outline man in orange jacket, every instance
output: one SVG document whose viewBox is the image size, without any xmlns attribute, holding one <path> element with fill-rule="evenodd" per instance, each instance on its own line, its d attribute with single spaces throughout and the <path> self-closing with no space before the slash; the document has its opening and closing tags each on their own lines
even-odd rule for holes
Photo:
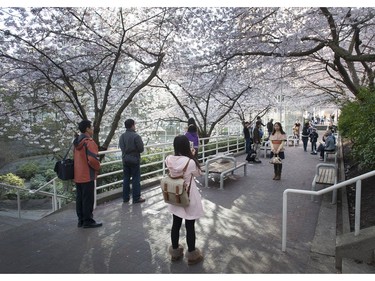
<svg viewBox="0 0 375 281">
<path fill-rule="evenodd" d="M 98 147 L 92 138 L 93 133 L 93 129 L 91 126 L 91 122 L 87 120 L 83 120 L 78 125 L 81 134 L 75 138 L 74 143 L 74 181 L 76 184 L 76 210 L 78 218 L 78 227 L 89 228 L 93 228 L 102 226 L 102 223 L 97 223 L 93 218 L 94 195 L 95 189 L 95 182 L 100 167 L 100 163 L 98 159 Z"/>
</svg>

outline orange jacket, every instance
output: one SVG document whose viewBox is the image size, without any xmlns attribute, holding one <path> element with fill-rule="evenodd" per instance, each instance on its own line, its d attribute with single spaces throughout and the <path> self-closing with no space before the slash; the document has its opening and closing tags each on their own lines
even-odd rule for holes
<svg viewBox="0 0 375 281">
<path fill-rule="evenodd" d="M 98 146 L 91 137 L 87 134 L 82 134 L 74 140 L 74 183 L 84 183 L 94 181 L 97 177 L 98 172 L 100 168 L 100 163 L 98 159 Z"/>
</svg>

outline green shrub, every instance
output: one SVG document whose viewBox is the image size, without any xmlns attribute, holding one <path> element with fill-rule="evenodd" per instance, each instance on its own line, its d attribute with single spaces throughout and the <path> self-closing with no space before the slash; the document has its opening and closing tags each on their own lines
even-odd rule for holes
<svg viewBox="0 0 375 281">
<path fill-rule="evenodd" d="M 42 186 L 47 182 L 45 177 L 43 175 L 39 174 L 36 175 L 32 178 L 30 180 L 30 189 L 37 189 Z"/>
<path fill-rule="evenodd" d="M 39 166 L 35 163 L 33 162 L 30 162 L 23 164 L 17 171 L 16 173 L 18 176 L 23 178 L 29 180 L 37 174 L 39 170 Z"/>
<path fill-rule="evenodd" d="M 50 169 L 45 170 L 45 173 L 44 171 L 43 175 L 45 178 L 46 182 L 48 182 L 57 176 L 55 171 L 54 170 L 49 168 Z"/>
<path fill-rule="evenodd" d="M 341 136 L 348 139 L 352 142 L 352 155 L 354 159 L 360 163 L 360 168 L 364 170 L 371 170 L 375 169 L 375 142 L 373 141 L 375 138 L 375 91 L 366 90 L 362 90 L 355 101 L 348 102 L 342 107 L 338 125 Z"/>
<path fill-rule="evenodd" d="M 9 185 L 18 186 L 23 186 L 24 184 L 24 180 L 18 176 L 11 173 L 9 173 L 5 175 L 0 175 L 0 182 L 2 182 Z"/>
<path fill-rule="evenodd" d="M 24 180 L 16 175 L 12 174 L 13 173 L 8 173 L 8 174 L 0 176 L 0 182 L 1 182 L 8 185 L 16 186 L 20 186 L 20 187 L 24 186 Z M 17 190 L 15 189 L 6 189 L 0 188 L 0 198 L 3 199 L 10 199 L 12 200 L 17 198 Z"/>
</svg>

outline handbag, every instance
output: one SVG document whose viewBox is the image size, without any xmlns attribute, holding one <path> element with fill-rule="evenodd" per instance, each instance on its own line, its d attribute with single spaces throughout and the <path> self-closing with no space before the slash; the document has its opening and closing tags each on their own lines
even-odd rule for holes
<svg viewBox="0 0 375 281">
<path fill-rule="evenodd" d="M 189 159 L 183 170 L 182 176 L 176 177 L 171 177 L 170 174 L 161 179 L 160 185 L 163 194 L 164 202 L 174 205 L 179 206 L 186 207 L 189 205 L 190 201 L 189 197 L 192 178 L 194 176 L 191 176 L 190 183 L 188 186 L 185 182 L 183 176 L 188 166 L 190 159 Z"/>
<path fill-rule="evenodd" d="M 274 155 L 270 161 L 270 164 L 282 164 L 282 160 L 281 159 L 278 155 Z"/>
<path fill-rule="evenodd" d="M 73 159 L 67 159 L 67 157 L 71 148 L 73 144 L 73 141 L 69 148 L 64 157 L 62 160 L 56 162 L 54 169 L 54 170 L 57 174 L 57 177 L 62 180 L 70 180 L 74 179 L 74 163 Z"/>
</svg>

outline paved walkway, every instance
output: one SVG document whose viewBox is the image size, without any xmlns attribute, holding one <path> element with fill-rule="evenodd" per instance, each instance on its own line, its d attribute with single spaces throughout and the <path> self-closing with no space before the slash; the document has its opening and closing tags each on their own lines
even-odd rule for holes
<svg viewBox="0 0 375 281">
<path fill-rule="evenodd" d="M 262 164 L 248 164 L 248 175 L 244 178 L 242 169 L 236 171 L 236 176 L 225 181 L 223 190 L 219 190 L 219 182 L 210 182 L 210 188 L 204 188 L 204 177 L 199 178 L 206 216 L 196 222 L 197 247 L 201 249 L 205 258 L 202 263 L 188 267 L 186 259 L 172 263 L 167 253 L 167 249 L 170 243 L 171 216 L 168 212 L 158 187 L 149 188 L 141 192 L 147 200 L 144 204 L 125 204 L 119 199 L 98 206 L 94 213 L 95 219 L 104 223 L 103 227 L 95 229 L 76 228 L 77 221 L 73 204 L 58 212 L 42 219 L 0 232 L 0 273 L 335 273 L 334 256 L 312 251 L 312 245 L 318 243 L 315 235 L 322 199 L 312 202 L 309 195 L 290 195 L 288 207 L 288 219 L 287 252 L 281 252 L 282 198 L 283 191 L 288 188 L 310 189 L 316 165 L 320 162 L 318 156 L 306 152 L 300 147 L 287 147 L 281 181 L 273 181 L 273 168 L 268 159 L 261 158 Z M 186 247 L 184 227 L 182 229 L 180 243 Z M 336 225 L 328 225 L 323 228 L 333 229 Z M 244 161 L 245 155 L 237 157 L 239 161 Z"/>
</svg>

